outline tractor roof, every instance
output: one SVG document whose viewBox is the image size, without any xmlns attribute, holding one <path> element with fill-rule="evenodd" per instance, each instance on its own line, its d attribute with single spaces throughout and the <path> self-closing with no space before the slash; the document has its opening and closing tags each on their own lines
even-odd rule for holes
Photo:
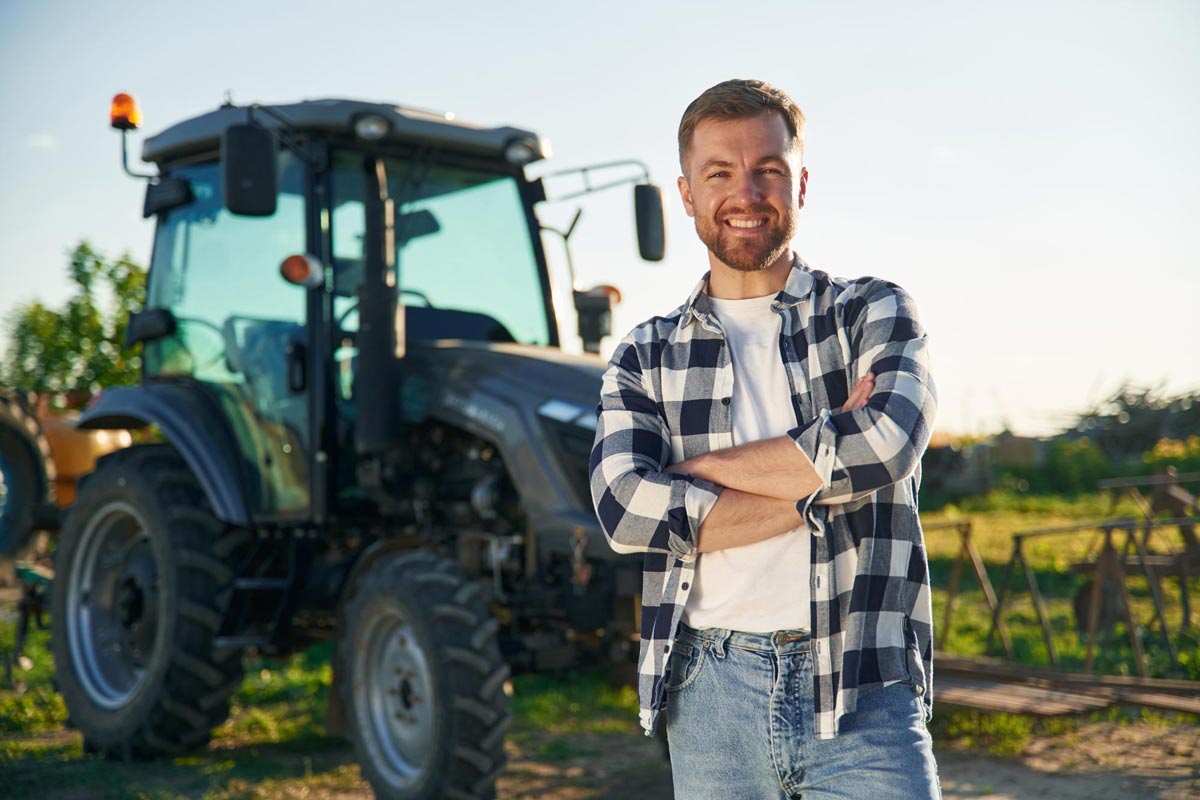
<svg viewBox="0 0 1200 800">
<path fill-rule="evenodd" d="M 370 114 L 382 117 L 391 125 L 385 140 L 433 144 L 459 151 L 503 157 L 506 147 L 516 139 L 527 139 L 533 146 L 536 160 L 549 156 L 549 143 L 533 132 L 510 127 L 485 127 L 457 120 L 452 115 L 386 104 L 344 99 L 317 99 L 291 104 L 266 106 L 270 113 L 255 110 L 254 120 L 275 132 L 284 127 L 273 115 L 282 116 L 296 130 L 346 134 L 353 137 L 354 123 L 359 117 Z M 223 105 L 214 111 L 186 120 L 144 140 L 142 155 L 143 161 L 159 163 L 218 148 L 222 134 L 229 125 L 246 123 L 251 106 Z"/>
</svg>

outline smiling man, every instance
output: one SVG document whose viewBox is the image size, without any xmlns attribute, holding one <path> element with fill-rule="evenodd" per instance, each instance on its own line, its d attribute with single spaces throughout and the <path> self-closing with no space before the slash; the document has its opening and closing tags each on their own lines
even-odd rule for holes
<svg viewBox="0 0 1200 800">
<path fill-rule="evenodd" d="M 923 334 L 912 299 L 896 285 L 876 278 L 840 279 L 810 268 L 790 250 L 809 180 L 803 161 L 803 115 L 787 94 L 761 81 L 731 80 L 710 88 L 688 106 L 679 128 L 681 199 L 708 251 L 709 271 L 682 306 L 636 327 L 617 347 L 604 378 L 590 482 L 600 523 L 615 551 L 644 553 L 639 690 L 642 726 L 651 734 L 665 711 L 677 800 L 704 798 L 940 798 L 927 723 L 932 699 L 932 631 L 927 561 L 917 510 L 920 459 L 930 435 L 936 403 Z"/>
</svg>

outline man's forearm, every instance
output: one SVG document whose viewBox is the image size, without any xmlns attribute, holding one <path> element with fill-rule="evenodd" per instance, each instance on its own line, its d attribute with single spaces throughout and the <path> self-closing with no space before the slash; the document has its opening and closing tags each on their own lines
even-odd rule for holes
<svg viewBox="0 0 1200 800">
<path fill-rule="evenodd" d="M 794 502 L 748 493 L 727 487 L 721 493 L 699 528 L 697 543 L 697 553 L 711 552 L 746 545 L 765 540 L 794 529 L 803 523 Z"/>
<path fill-rule="evenodd" d="M 676 465 L 669 470 L 693 475 L 745 493 L 795 502 L 807 497 L 822 487 L 821 480 L 808 457 L 800 451 L 789 437 L 782 436 L 706 453 Z"/>
</svg>

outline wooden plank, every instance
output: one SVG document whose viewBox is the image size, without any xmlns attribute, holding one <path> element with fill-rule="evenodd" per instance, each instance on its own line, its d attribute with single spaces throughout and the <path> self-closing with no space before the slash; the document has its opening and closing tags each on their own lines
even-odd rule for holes
<svg viewBox="0 0 1200 800">
<path fill-rule="evenodd" d="M 1018 665 L 997 658 L 982 656 L 972 657 L 952 655 L 935 650 L 933 660 L 936 678 L 948 673 L 956 675 L 993 677 L 1001 680 L 1020 681 L 1037 678 L 1060 684 L 1107 686 L 1188 696 L 1200 698 L 1200 681 L 1156 678 L 1138 678 L 1129 676 L 1095 675 L 1054 670 L 1049 668 Z"/>
<path fill-rule="evenodd" d="M 1113 692 L 1116 698 L 1122 702 L 1166 710 L 1200 715 L 1200 696 L 1192 698 L 1163 693 L 1125 689 L 1120 689 Z"/>
<path fill-rule="evenodd" d="M 1042 716 L 1051 716 L 1085 712 L 1105 708 L 1112 704 L 1113 699 L 1109 698 L 1037 687 L 1000 681 L 953 676 L 940 678 L 935 681 L 934 703 Z"/>
</svg>

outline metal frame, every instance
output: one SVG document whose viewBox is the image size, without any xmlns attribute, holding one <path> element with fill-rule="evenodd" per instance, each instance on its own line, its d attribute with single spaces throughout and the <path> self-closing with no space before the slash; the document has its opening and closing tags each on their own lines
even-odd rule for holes
<svg viewBox="0 0 1200 800">
<path fill-rule="evenodd" d="M 1018 533 L 1014 535 L 1012 555 L 1006 568 L 985 646 L 985 652 L 990 651 L 994 635 L 1003 628 L 1002 615 L 1009 598 L 1009 588 L 1018 564 L 1022 567 L 1041 627 L 1051 663 L 1056 667 L 1060 666 L 1044 602 L 1036 577 L 1023 549 L 1026 540 L 1048 536 L 1100 531 L 1104 541 L 1095 562 L 1096 573 L 1092 589 L 1088 623 L 1085 671 L 1090 673 L 1093 667 L 1095 647 L 1099 624 L 1100 585 L 1107 579 L 1115 580 L 1123 603 L 1124 619 L 1139 675 L 1144 678 L 1149 676 L 1144 654 L 1133 617 L 1126 577 L 1130 548 L 1137 552 L 1132 565 L 1140 565 L 1150 585 L 1155 612 L 1173 666 L 1178 667 L 1177 653 L 1170 638 L 1161 591 L 1154 570 L 1155 561 L 1148 554 L 1146 544 L 1152 531 L 1162 528 L 1196 523 L 1194 517 L 1165 520 L 1112 519 Z M 1122 554 L 1118 555 L 1113 535 L 1120 530 L 1127 533 Z M 1181 584 L 1185 586 L 1188 578 L 1183 559 L 1179 559 Z M 1011 647 L 1005 647 L 1007 657 L 1012 658 Z M 1138 531 L 1144 532 L 1141 541 L 1136 536 Z"/>
</svg>

